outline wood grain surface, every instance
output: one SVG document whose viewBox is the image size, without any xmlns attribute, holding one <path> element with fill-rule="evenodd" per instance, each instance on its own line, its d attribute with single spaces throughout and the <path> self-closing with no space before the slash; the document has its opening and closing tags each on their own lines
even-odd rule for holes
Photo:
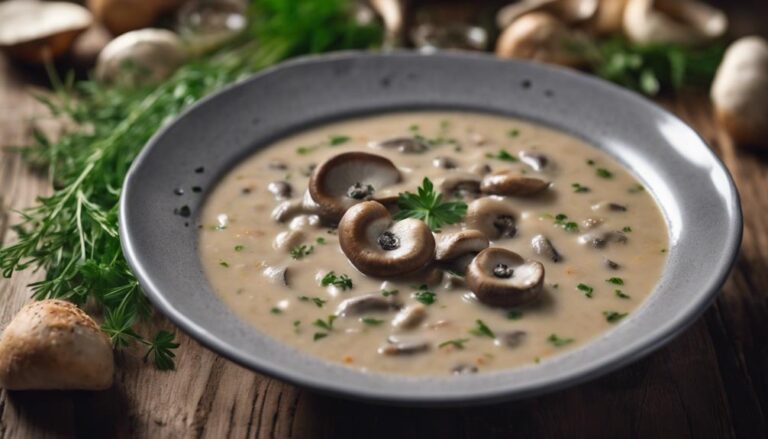
<svg viewBox="0 0 768 439">
<path fill-rule="evenodd" d="M 117 354 L 117 373 L 114 388 L 103 392 L 1 392 L 0 397 L 0 437 L 99 437 L 203 437 L 220 438 L 261 437 L 294 438 L 317 437 L 478 437 L 646 437 L 651 438 L 768 437 L 765 415 L 768 404 L 768 218 L 768 155 L 737 149 L 713 122 L 709 104 L 705 96 L 693 95 L 662 103 L 696 128 L 728 166 L 735 179 L 742 198 L 745 221 L 742 249 L 733 271 L 715 304 L 679 338 L 637 363 L 589 383 L 543 397 L 492 406 L 450 409 L 420 409 L 384 407 L 319 395 L 248 371 L 218 356 L 181 334 L 176 372 L 159 372 L 143 362 L 140 353 L 127 351 Z M 45 177 L 31 171 L 9 147 L 24 144 L 30 134 L 30 117 L 45 121 L 45 112 L 30 96 L 23 79 L 0 59 L 0 246 L 13 241 L 14 210 L 33 205 L 35 197 L 50 190 Z M 11 280 L 0 280 L 0 324 L 4 325 L 31 295 L 25 285 L 41 275 L 21 272 Z M 167 328 L 173 327 L 159 316 L 153 324 Z"/>
</svg>

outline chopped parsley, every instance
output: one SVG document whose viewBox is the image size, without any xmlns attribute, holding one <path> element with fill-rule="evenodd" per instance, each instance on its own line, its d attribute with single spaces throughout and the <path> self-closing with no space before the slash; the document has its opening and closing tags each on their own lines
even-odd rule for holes
<svg viewBox="0 0 768 439">
<path fill-rule="evenodd" d="M 572 183 L 573 192 L 576 193 L 585 193 L 590 191 L 590 188 L 582 185 L 579 183 Z"/>
<path fill-rule="evenodd" d="M 594 288 L 590 286 L 583 283 L 579 283 L 576 288 L 582 292 L 583 292 L 584 296 L 588 298 L 592 298 L 593 296 Z"/>
<path fill-rule="evenodd" d="M 312 302 L 319 308 L 323 307 L 323 306 L 327 301 L 317 297 L 299 296 L 299 300 L 303 302 Z"/>
<path fill-rule="evenodd" d="M 628 226 L 624 226 L 626 227 L 623 227 L 622 231 L 626 233 L 632 232 L 632 228 Z"/>
<path fill-rule="evenodd" d="M 575 340 L 572 338 L 567 338 L 561 337 L 554 333 L 552 333 L 547 339 L 547 341 L 551 343 L 552 345 L 556 347 L 560 347 L 564 346 L 573 342 Z"/>
<path fill-rule="evenodd" d="M 348 142 L 348 141 L 352 139 L 348 136 L 342 135 L 332 135 L 331 137 L 330 135 L 328 142 L 330 146 L 336 146 L 341 145 Z"/>
<path fill-rule="evenodd" d="M 506 314 L 506 318 L 510 320 L 517 320 L 522 319 L 523 315 L 522 311 L 515 309 L 511 309 L 513 310 L 509 310 Z"/>
<path fill-rule="evenodd" d="M 659 252 L 664 253 L 668 252 L 667 251 L 667 250 L 668 249 L 664 248 Z"/>
<path fill-rule="evenodd" d="M 399 290 L 395 289 L 396 290 L 390 290 L 382 289 L 381 292 L 382 296 L 387 297 L 393 296 L 399 294 Z"/>
<path fill-rule="evenodd" d="M 373 326 L 377 326 L 382 324 L 383 322 L 384 324 L 384 320 L 372 318 L 370 317 L 366 317 L 360 319 L 361 322 L 367 325 Z"/>
<path fill-rule="evenodd" d="M 578 232 L 579 228 L 577 223 L 572 221 L 568 221 L 568 215 L 561 213 L 555 216 L 554 221 L 555 225 L 561 226 L 565 231 L 570 232 Z"/>
<path fill-rule="evenodd" d="M 640 185 L 641 184 L 636 184 L 628 189 L 628 192 L 633 194 L 636 193 L 642 192 L 645 190 L 644 186 Z"/>
<path fill-rule="evenodd" d="M 592 166 L 596 165 L 595 164 L 595 161 L 591 159 L 587 159 L 589 160 L 586 160 L 587 165 Z"/>
<path fill-rule="evenodd" d="M 314 246 L 311 245 L 309 246 L 302 244 L 303 245 L 298 245 L 294 247 L 290 250 L 290 255 L 293 259 L 298 260 L 302 259 L 307 256 L 314 252 Z"/>
<path fill-rule="evenodd" d="M 628 295 L 621 290 L 619 289 L 617 289 L 613 291 L 617 297 L 623 299 L 629 299 L 632 297 Z"/>
<path fill-rule="evenodd" d="M 328 334 L 326 333 L 320 332 L 316 332 L 313 337 L 313 341 L 317 341 L 324 338 L 328 336 Z"/>
<path fill-rule="evenodd" d="M 458 223 L 466 213 L 467 209 L 467 204 L 461 201 L 447 202 L 443 201 L 442 194 L 435 192 L 433 184 L 429 179 L 425 177 L 422 182 L 422 186 L 418 188 L 417 193 L 405 192 L 399 194 L 399 198 L 397 203 L 400 211 L 395 214 L 394 220 L 402 220 L 408 218 L 415 218 L 423 221 L 434 231 L 439 230 L 440 226 L 451 224 Z"/>
<path fill-rule="evenodd" d="M 604 315 L 607 322 L 612 323 L 616 323 L 624 318 L 629 314 L 627 313 L 621 313 L 614 311 L 604 311 L 603 314 Z"/>
<path fill-rule="evenodd" d="M 476 320 L 476 324 L 475 328 L 471 329 L 470 332 L 472 334 L 479 337 L 483 337 L 496 338 L 495 333 L 480 319 Z"/>
<path fill-rule="evenodd" d="M 507 132 L 507 136 L 511 138 L 513 138 L 518 137 L 520 133 L 519 129 L 512 129 Z"/>
<path fill-rule="evenodd" d="M 428 286 L 424 284 L 417 286 L 417 291 L 413 295 L 414 298 L 421 303 L 427 305 L 431 305 L 435 303 L 436 299 L 436 294 L 428 289 Z"/>
<path fill-rule="evenodd" d="M 342 274 L 338 277 L 333 270 L 324 276 L 321 281 L 321 286 L 326 287 L 330 285 L 340 288 L 343 290 L 353 289 L 353 284 L 351 278 L 345 274 Z"/>
<path fill-rule="evenodd" d="M 276 315 L 281 314 L 282 314 L 283 311 L 280 308 L 274 307 L 270 310 L 271 313 Z"/>
<path fill-rule="evenodd" d="M 501 149 L 496 154 L 490 153 L 486 153 L 486 158 L 493 159 L 510 162 L 518 162 L 519 160 L 517 157 L 509 153 L 507 150 Z"/>
<path fill-rule="evenodd" d="M 220 260 L 219 265 L 223 267 L 228 268 L 230 267 L 229 263 L 225 261 L 221 261 Z"/>
<path fill-rule="evenodd" d="M 610 171 L 604 168 L 597 168 L 596 170 L 596 174 L 597 176 L 605 179 L 609 179 L 613 178 L 613 173 Z"/>
<path fill-rule="evenodd" d="M 443 342 L 438 345 L 438 348 L 442 348 L 448 346 L 452 346 L 458 349 L 464 349 L 464 344 L 470 340 L 468 339 L 460 338 L 458 339 L 454 339 Z"/>
<path fill-rule="evenodd" d="M 624 281 L 622 278 L 616 277 L 612 277 L 608 279 L 606 279 L 606 282 L 616 285 L 624 285 Z"/>
<path fill-rule="evenodd" d="M 333 324 L 337 316 L 333 315 L 329 315 L 326 320 L 320 319 L 315 320 L 315 322 L 313 322 L 313 325 L 327 331 L 329 331 L 333 330 Z"/>
<path fill-rule="evenodd" d="M 237 245 L 234 247 L 234 251 L 239 252 L 243 251 L 246 248 L 242 245 Z"/>
<path fill-rule="evenodd" d="M 327 242 L 325 238 L 323 237 L 317 237 L 316 239 L 316 243 L 319 245 L 325 245 Z"/>
</svg>

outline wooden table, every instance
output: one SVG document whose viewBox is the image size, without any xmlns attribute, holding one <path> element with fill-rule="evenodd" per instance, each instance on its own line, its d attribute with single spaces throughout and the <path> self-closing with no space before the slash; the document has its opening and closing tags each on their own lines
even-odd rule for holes
<svg viewBox="0 0 768 439">
<path fill-rule="evenodd" d="M 383 407 L 323 396 L 250 372 L 218 356 L 181 334 L 177 372 L 159 372 L 142 362 L 139 352 L 119 352 L 115 386 L 104 392 L 3 392 L 0 396 L 0 436 L 7 437 L 271 437 L 473 437 L 648 437 L 653 438 L 768 437 L 764 411 L 768 410 L 768 186 L 768 155 L 739 151 L 712 121 L 710 106 L 704 96 L 683 96 L 664 104 L 696 128 L 728 166 L 734 176 L 742 198 L 745 219 L 743 245 L 736 265 L 718 300 L 697 322 L 670 344 L 637 363 L 590 383 L 538 398 L 492 406 L 455 409 L 420 409 Z M 32 205 L 36 196 L 50 191 L 45 177 L 30 170 L 7 146 L 24 144 L 30 134 L 29 117 L 43 114 L 40 106 L 24 90 L 24 81 L 0 58 L 0 147 L 0 221 L 0 246 L 14 240 L 8 226 L 14 222 L 13 210 Z M 20 273 L 11 280 L 0 280 L 0 324 L 4 325 L 31 295 L 25 286 L 40 274 Z M 749 10 L 741 10 L 744 23 L 754 23 Z M 755 16 L 768 17 L 764 3 Z M 156 324 L 171 327 L 158 316 Z"/>
</svg>

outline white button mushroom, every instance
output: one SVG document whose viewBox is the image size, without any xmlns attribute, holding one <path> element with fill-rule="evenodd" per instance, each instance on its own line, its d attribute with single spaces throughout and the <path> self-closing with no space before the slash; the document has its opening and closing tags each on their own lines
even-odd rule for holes
<svg viewBox="0 0 768 439">
<path fill-rule="evenodd" d="M 584 35 L 567 27 L 565 23 L 554 16 L 544 12 L 532 12 L 524 15 L 516 20 L 502 32 L 497 41 L 496 52 L 497 56 L 504 58 L 518 58 L 573 67 L 582 66 L 586 60 L 586 51 L 578 48 L 586 48 L 589 44 Z"/>
<path fill-rule="evenodd" d="M 693 0 L 629 0 L 624 12 L 623 23 L 625 33 L 630 40 L 637 43 L 661 43 L 698 44 L 713 40 L 723 35 L 728 28 L 728 20 L 723 12 L 703 3 Z"/>
<path fill-rule="evenodd" d="M 109 339 L 88 315 L 71 303 L 59 300 L 46 300 L 31 303 L 22 308 L 5 329 L 0 340 L 0 385 L 10 390 L 63 389 L 103 390 L 110 387 L 113 381 L 114 365 L 112 349 Z"/>
<path fill-rule="evenodd" d="M 11 56 L 26 62 L 39 63 L 55 58 L 67 52 L 73 44 L 74 40 L 92 24 L 93 18 L 90 12 L 81 6 L 66 2 L 48 2 L 13 0 L 0 3 L 0 48 L 7 52 Z"/>
<path fill-rule="evenodd" d="M 509 26 L 519 18 L 527 14 L 535 12 L 546 12 L 569 24 L 583 22 L 594 17 L 601 6 L 602 0 L 526 0 L 513 3 L 499 10 L 496 19 L 499 28 L 505 28 Z"/>
<path fill-rule="evenodd" d="M 126 86 L 133 86 L 157 83 L 172 75 L 185 60 L 186 54 L 181 41 L 175 33 L 162 29 L 152 29 L 148 28 L 123 34 L 112 41 L 103 49 L 98 58 L 95 73 L 98 80 L 108 83 Z"/>
<path fill-rule="evenodd" d="M 711 94 L 718 120 L 723 127 L 736 142 L 747 145 L 768 145 L 768 42 L 762 38 L 754 36 L 739 39 L 729 47 L 714 79 Z"/>
</svg>

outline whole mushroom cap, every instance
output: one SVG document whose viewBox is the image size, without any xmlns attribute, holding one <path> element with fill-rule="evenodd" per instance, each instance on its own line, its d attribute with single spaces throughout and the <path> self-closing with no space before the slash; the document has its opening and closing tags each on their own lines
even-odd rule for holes
<svg viewBox="0 0 768 439">
<path fill-rule="evenodd" d="M 468 229 L 453 233 L 442 233 L 437 236 L 436 243 L 436 252 L 435 259 L 438 261 L 447 261 L 452 260 L 469 253 L 476 253 L 488 247 L 490 242 L 485 234 L 477 230 Z"/>
<path fill-rule="evenodd" d="M 525 0 L 519 2 L 513 3 L 499 10 L 496 17 L 497 24 L 499 28 L 505 28 L 524 15 L 535 12 L 546 12 L 567 23 L 575 23 L 584 21 L 594 17 L 604 0 Z"/>
<path fill-rule="evenodd" d="M 361 202 L 373 199 L 377 191 L 400 181 L 401 177 L 399 170 L 390 160 L 382 156 L 361 152 L 349 152 L 334 156 L 317 167 L 310 178 L 308 187 L 311 198 L 318 206 L 321 216 L 332 222 L 339 221 L 350 207 Z"/>
<path fill-rule="evenodd" d="M 172 75 L 185 60 L 186 54 L 180 39 L 176 34 L 168 30 L 147 28 L 126 33 L 116 38 L 104 47 L 98 58 L 95 72 L 97 79 L 104 82 L 126 86 L 133 86 L 157 83 Z"/>
<path fill-rule="evenodd" d="M 496 55 L 502 58 L 517 58 L 572 67 L 582 66 L 586 60 L 585 53 L 580 53 L 578 47 L 587 47 L 585 36 L 568 28 L 566 24 L 550 14 L 543 12 L 533 12 L 524 15 L 517 19 L 508 27 L 504 30 L 497 40 Z"/>
<path fill-rule="evenodd" d="M 0 383 L 5 389 L 20 390 L 43 389 L 69 389 L 102 390 L 110 387 L 113 381 L 114 365 L 112 349 L 109 339 L 89 316 L 73 304 L 60 300 L 52 299 L 31 303 L 22 308 L 5 329 L 0 340 Z"/>
<path fill-rule="evenodd" d="M 93 23 L 93 18 L 90 12 L 83 7 L 76 4 L 65 2 L 48 2 L 13 0 L 0 3 L 0 48 L 5 50 L 11 55 L 23 61 L 37 63 L 60 56 L 70 49 L 76 37 L 86 30 Z"/>
<path fill-rule="evenodd" d="M 468 267 L 465 276 L 467 285 L 473 292 L 480 302 L 491 306 L 504 307 L 512 307 L 528 303 L 538 298 L 542 290 L 545 273 L 543 265 L 536 261 L 527 261 L 518 254 L 503 248 L 491 247 L 480 252 L 473 260 Z"/>
<path fill-rule="evenodd" d="M 435 241 L 431 231 L 424 222 L 414 219 L 405 219 L 394 223 L 388 210 L 380 203 L 373 201 L 367 201 L 355 205 L 348 209 L 339 223 L 338 233 L 341 249 L 353 265 L 364 274 L 380 277 L 389 277 L 401 275 L 419 270 L 432 261 L 435 251 Z"/>
<path fill-rule="evenodd" d="M 768 42 L 762 38 L 754 36 L 740 39 L 735 42 L 727 49 L 724 58 L 717 71 L 711 90 L 711 95 L 718 121 L 736 142 L 747 145 L 768 145 Z"/>
<path fill-rule="evenodd" d="M 725 34 L 728 26 L 728 21 L 726 16 L 723 12 L 704 3 L 694 0 L 629 0 L 624 11 L 623 22 L 624 32 L 631 41 L 638 43 L 674 43 L 692 45 L 708 42 Z"/>
<path fill-rule="evenodd" d="M 518 196 L 523 197 L 535 195 L 545 190 L 549 187 L 550 183 L 546 181 L 536 178 L 527 177 L 511 171 L 502 171 L 485 176 L 483 179 L 480 186 L 482 192 L 495 195 L 514 196 Z"/>
<path fill-rule="evenodd" d="M 475 229 L 483 233 L 487 238 L 491 240 L 514 237 L 516 233 L 516 226 L 515 224 L 517 213 L 511 204 L 503 200 L 490 197 L 485 197 L 473 201 L 468 205 L 465 222 L 468 229 Z"/>
</svg>

